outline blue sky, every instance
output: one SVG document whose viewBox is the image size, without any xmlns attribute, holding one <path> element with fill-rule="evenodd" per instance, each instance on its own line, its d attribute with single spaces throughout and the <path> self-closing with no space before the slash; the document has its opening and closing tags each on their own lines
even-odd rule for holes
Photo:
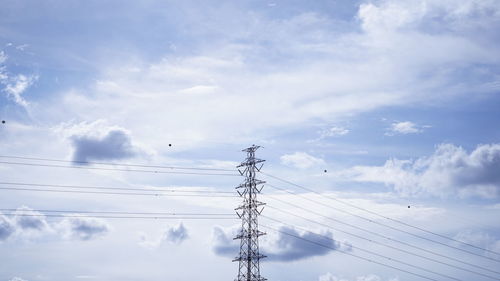
<svg viewBox="0 0 500 281">
<path fill-rule="evenodd" d="M 500 252 L 500 231 L 497 220 L 500 210 L 500 95 L 500 4 L 494 0 L 411 1 L 407 0 L 351 1 L 16 1 L 0 0 L 0 120 L 0 155 L 36 157 L 81 161 L 232 168 L 245 158 L 240 150 L 252 144 L 263 145 L 257 156 L 267 160 L 264 171 L 348 202 L 495 251 Z M 230 259 L 237 254 L 232 238 L 238 222 L 156 221 L 135 221 L 39 217 L 27 222 L 20 217 L 0 216 L 0 280 L 190 280 L 196 278 L 215 280 L 235 278 L 238 267 Z M 421 280 L 420 278 L 344 256 L 340 253 L 293 242 L 282 235 L 270 232 L 262 242 L 271 259 L 263 264 L 262 274 L 270 280 L 336 281 Z M 0 190 L 0 208 L 102 210 L 148 212 L 175 211 L 232 212 L 239 200 L 184 198 L 138 198 Z M 0 165 L 1 181 L 34 183 L 126 187 L 149 186 L 232 191 L 239 183 L 239 178 L 194 176 Z M 297 235 L 313 238 L 298 227 L 308 227 L 335 239 L 395 256 L 394 252 L 268 209 L 268 215 L 293 224 Z M 266 188 L 263 194 L 277 196 L 364 227 L 373 227 L 356 219 Z M 439 246 L 436 250 L 491 269 L 499 264 Z M 482 279 L 410 257 L 400 257 L 437 271 L 474 280 Z M 434 246 L 403 234 L 375 228 L 382 233 L 425 247 Z M 266 177 L 269 182 L 311 198 L 315 195 Z M 269 199 L 270 204 L 293 210 Z M 280 226 L 264 219 L 263 224 Z"/>
</svg>

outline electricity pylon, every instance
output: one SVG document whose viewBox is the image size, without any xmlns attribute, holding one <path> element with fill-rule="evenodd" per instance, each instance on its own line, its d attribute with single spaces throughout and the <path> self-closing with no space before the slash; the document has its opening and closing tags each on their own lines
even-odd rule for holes
<svg viewBox="0 0 500 281">
<path fill-rule="evenodd" d="M 243 199 L 243 203 L 235 209 L 237 214 L 242 221 L 242 227 L 240 233 L 233 239 L 240 239 L 240 248 L 239 255 L 232 261 L 239 261 L 239 267 L 238 275 L 235 281 L 263 281 L 268 280 L 260 276 L 260 259 L 265 258 L 265 256 L 259 253 L 259 247 L 258 238 L 266 233 L 258 231 L 258 217 L 261 213 L 265 204 L 257 200 L 257 196 L 261 191 L 263 186 L 259 189 L 258 187 L 266 182 L 256 179 L 256 172 L 262 168 L 264 160 L 255 158 L 255 151 L 261 146 L 252 145 L 252 146 L 241 151 L 248 153 L 247 154 L 246 160 L 237 166 L 240 174 L 245 176 L 245 181 L 236 188 L 238 193 Z M 242 172 L 239 168 L 244 168 Z M 258 209 L 262 206 L 259 212 Z"/>
</svg>

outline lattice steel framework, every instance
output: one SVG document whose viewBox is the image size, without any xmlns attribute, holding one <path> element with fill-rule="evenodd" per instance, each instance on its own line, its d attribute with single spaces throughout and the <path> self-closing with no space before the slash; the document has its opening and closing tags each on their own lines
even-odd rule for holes
<svg viewBox="0 0 500 281">
<path fill-rule="evenodd" d="M 235 209 L 237 214 L 242 221 L 242 227 L 240 233 L 233 239 L 240 239 L 240 248 L 239 255 L 232 261 L 239 261 L 239 267 L 238 275 L 235 281 L 263 281 L 268 280 L 260 276 L 260 259 L 265 258 L 265 256 L 259 253 L 259 245 L 258 241 L 259 237 L 266 234 L 258 230 L 258 217 L 261 213 L 265 204 L 257 200 L 257 196 L 262 190 L 263 187 L 257 188 L 266 182 L 256 179 L 256 172 L 262 168 L 264 160 L 255 158 L 255 151 L 261 146 L 252 145 L 252 146 L 241 151 L 248 153 L 247 154 L 246 160 L 237 166 L 241 174 L 245 176 L 245 181 L 236 188 L 239 195 L 243 198 L 243 202 L 239 207 Z"/>
</svg>

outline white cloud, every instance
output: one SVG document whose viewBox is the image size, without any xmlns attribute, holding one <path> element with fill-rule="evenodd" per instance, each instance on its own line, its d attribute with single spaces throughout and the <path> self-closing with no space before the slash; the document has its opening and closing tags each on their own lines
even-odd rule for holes
<svg viewBox="0 0 500 281">
<path fill-rule="evenodd" d="M 25 206 L 18 208 L 15 212 L 14 220 L 17 226 L 23 231 L 34 231 L 38 232 L 48 230 L 50 229 L 50 227 L 46 220 L 45 216 L 39 212 L 35 211 L 28 207 Z"/>
<path fill-rule="evenodd" d="M 8 281 L 28 281 L 24 279 L 19 277 L 14 277 Z"/>
<path fill-rule="evenodd" d="M 474 196 L 482 198 L 500 198 L 500 172 L 500 144 L 480 145 L 469 154 L 463 148 L 448 144 L 442 144 L 437 147 L 433 155 L 415 160 L 406 160 L 390 159 L 382 166 L 357 166 L 344 172 L 344 176 L 358 181 L 379 182 L 392 186 L 399 193 L 406 196 L 419 196 L 428 195 L 446 197 L 444 196 L 469 197 Z"/>
<path fill-rule="evenodd" d="M 492 251 L 496 252 L 500 252 L 500 240 L 494 237 L 495 236 L 483 231 L 475 230 L 466 230 L 458 233 L 454 238 L 454 239 L 486 249 Z M 460 243 L 456 243 L 455 247 L 456 246 L 460 247 L 464 247 L 464 245 Z M 485 254 L 489 254 L 487 251 Z"/>
<path fill-rule="evenodd" d="M 334 126 L 333 127 L 326 129 L 323 130 L 319 132 L 320 136 L 320 139 L 331 137 L 343 136 L 349 133 L 349 129 L 343 128 L 345 127 Z"/>
<path fill-rule="evenodd" d="M 60 114 L 66 118 L 79 117 L 93 120 L 107 116 L 113 124 L 132 129 L 138 138 L 158 150 L 164 145 L 163 139 L 179 139 L 186 146 L 203 144 L 208 138 L 217 140 L 254 138 L 261 139 L 275 133 L 275 128 L 298 128 L 313 120 L 330 121 L 383 107 L 432 101 L 476 91 L 481 85 L 497 81 L 489 67 L 500 60 L 500 56 L 492 44 L 480 44 L 464 32 L 447 32 L 447 26 L 459 21 L 448 19 L 442 27 L 443 33 L 432 32 L 417 23 L 421 17 L 430 17 L 443 7 L 429 3 L 424 4 L 425 9 L 408 1 L 382 1 L 377 4 L 361 5 L 358 17 L 363 28 L 362 32 L 342 32 L 334 28 L 336 22 L 320 14 L 308 12 L 284 19 L 270 19 L 256 13 L 253 20 L 248 19 L 230 28 L 243 28 L 245 32 L 230 32 L 225 29 L 223 44 L 204 49 L 192 56 L 167 55 L 155 62 L 127 61 L 119 60 L 122 64 L 103 67 L 97 82 L 84 93 L 76 91 L 68 92 L 57 107 L 65 109 Z M 466 71 L 469 65 L 482 65 L 481 76 L 461 82 L 459 87 L 448 87 L 455 82 L 457 73 Z M 347 133 L 347 129 L 339 127 L 331 130 L 326 135 L 342 135 Z M 269 56 L 276 57 L 277 61 L 270 65 L 268 60 L 256 59 Z M 468 13 L 454 12 L 455 17 L 469 17 Z M 289 59 L 295 63 L 293 68 L 289 67 Z M 393 31 L 385 26 L 398 26 Z M 372 35 L 376 28 L 377 36 Z"/>
<path fill-rule="evenodd" d="M 8 98 L 9 98 L 18 104 L 24 107 L 28 107 L 28 102 L 23 96 L 27 89 L 35 83 L 38 79 L 38 75 L 33 75 L 19 74 L 15 75 L 8 72 L 6 64 L 8 57 L 4 51 L 0 51 L 0 85 L 2 85 L 1 91 L 6 93 Z"/>
<path fill-rule="evenodd" d="M 299 231 L 293 227 L 283 226 L 279 228 L 279 232 L 277 235 L 269 237 L 261 243 L 262 247 L 262 252 L 272 261 L 290 262 L 309 258 L 317 256 L 323 256 L 328 254 L 333 251 L 343 248 L 343 251 L 348 251 L 352 247 L 346 247 L 341 243 L 333 239 L 333 233 L 329 230 L 324 230 L 319 232 L 305 231 Z M 324 247 L 318 246 L 318 244 L 324 245 Z"/>
<path fill-rule="evenodd" d="M 402 122 L 396 122 L 391 124 L 391 126 L 386 134 L 390 136 L 400 134 L 411 134 L 422 133 L 423 131 L 422 127 L 421 127 L 414 123 L 409 121 L 406 121 Z"/>
<path fill-rule="evenodd" d="M 471 28 L 486 28 L 488 24 L 497 21 L 500 17 L 500 10 L 495 0 L 472 0 L 460 1 L 456 0 L 438 1 L 418 1 L 418 2 L 406 0 L 401 1 L 387 0 L 376 4 L 372 3 L 364 4 L 360 5 L 358 16 L 362 22 L 362 26 L 366 31 L 373 32 L 387 32 L 406 31 L 416 29 L 422 29 L 433 23 L 439 23 L 455 31 L 464 31 Z"/>
<path fill-rule="evenodd" d="M 319 277 L 319 281 L 350 281 L 349 279 L 337 277 L 329 272 Z M 359 276 L 354 279 L 350 279 L 352 280 L 359 281 L 382 281 L 383 279 L 377 275 L 373 274 L 367 274 L 369 275 Z M 397 281 L 400 279 L 396 277 L 394 278 L 388 279 L 388 281 Z"/>
<path fill-rule="evenodd" d="M 149 238 L 147 234 L 143 232 L 139 232 L 139 245 L 146 248 L 151 249 L 155 249 L 161 246 L 164 242 L 168 242 L 174 244 L 180 244 L 184 241 L 189 238 L 188 229 L 181 223 L 176 226 L 171 226 L 166 229 L 163 234 L 156 239 L 154 237 L 153 239 Z"/>
<path fill-rule="evenodd" d="M 6 240 L 11 236 L 23 239 L 27 239 L 35 237 L 45 236 L 49 234 L 53 234 L 66 239 L 89 240 L 102 236 L 110 231 L 110 227 L 103 219 L 93 218 L 83 216 L 79 217 L 66 217 L 56 222 L 49 223 L 46 219 L 45 215 L 26 206 L 18 207 L 14 212 L 7 214 L 13 218 L 0 214 L 0 241 Z M 73 213 L 71 216 L 78 215 Z"/>
<path fill-rule="evenodd" d="M 181 243 L 189 237 L 188 232 L 188 231 L 181 222 L 178 226 L 171 227 L 165 232 L 164 237 L 165 240 L 175 244 L 179 244 Z"/>
<path fill-rule="evenodd" d="M 0 84 L 4 84 L 6 81 L 8 77 L 6 71 L 6 67 L 4 64 L 8 57 L 7 56 L 4 51 L 0 51 Z"/>
<path fill-rule="evenodd" d="M 62 123 L 52 128 L 53 132 L 63 137 L 69 139 L 73 148 L 73 154 L 72 158 L 75 163 L 79 163 L 96 160 L 110 160 L 130 158 L 139 155 L 146 155 L 151 153 L 139 145 L 132 142 L 132 137 L 130 131 L 118 126 L 113 126 L 103 119 L 99 119 L 93 122 L 88 122 L 84 121 L 79 123 L 71 122 Z"/>
<path fill-rule="evenodd" d="M 67 217 L 62 220 L 56 227 L 62 232 L 64 238 L 69 239 L 73 239 L 85 241 L 94 239 L 105 235 L 110 231 L 110 227 L 105 221 L 101 219 L 81 216 L 82 217 Z"/>
<path fill-rule="evenodd" d="M 260 252 L 268 257 L 268 261 L 290 262 L 309 258 L 313 257 L 326 255 L 331 252 L 340 249 L 344 251 L 350 251 L 352 247 L 349 242 L 340 242 L 332 238 L 333 234 L 330 230 L 310 231 L 300 231 L 292 227 L 285 226 L 281 226 L 278 233 L 272 232 L 267 235 L 260 238 Z M 221 256 L 228 256 L 233 257 L 238 255 L 240 240 L 233 240 L 240 232 L 241 227 L 235 226 L 230 228 L 214 227 L 212 239 L 212 244 L 214 253 Z M 318 243 L 326 247 L 317 246 Z M 312 243 L 305 240 L 307 240 L 314 242 Z"/>
<path fill-rule="evenodd" d="M 28 102 L 22 96 L 24 93 L 38 78 L 37 76 L 27 76 L 23 74 L 19 74 L 13 77 L 9 77 L 9 82 L 6 83 L 4 90 L 10 98 L 11 98 L 18 104 L 25 107 L 28 106 Z"/>
<path fill-rule="evenodd" d="M 229 228 L 225 228 L 218 226 L 214 226 L 212 233 L 212 249 L 215 254 L 222 256 L 227 256 L 234 257 L 238 255 L 239 249 L 239 240 L 232 239 L 238 235 L 238 233 L 241 228 L 240 226 L 233 226 Z"/>
<path fill-rule="evenodd" d="M 3 241 L 9 238 L 15 231 L 15 226 L 13 222 L 7 217 L 1 214 L 0 215 L 0 241 Z"/>
<path fill-rule="evenodd" d="M 305 169 L 310 168 L 317 165 L 325 165 L 325 161 L 321 158 L 317 158 L 304 152 L 296 152 L 292 154 L 286 154 L 280 157 L 281 163 L 285 165 L 294 167 L 300 169 Z"/>
<path fill-rule="evenodd" d="M 338 277 L 334 275 L 329 272 L 323 275 L 319 276 L 319 281 L 349 281 L 346 279 L 342 278 L 338 278 Z"/>
<path fill-rule="evenodd" d="M 23 44 L 16 46 L 16 49 L 22 51 L 24 51 L 28 46 L 29 48 L 29 44 Z"/>
</svg>

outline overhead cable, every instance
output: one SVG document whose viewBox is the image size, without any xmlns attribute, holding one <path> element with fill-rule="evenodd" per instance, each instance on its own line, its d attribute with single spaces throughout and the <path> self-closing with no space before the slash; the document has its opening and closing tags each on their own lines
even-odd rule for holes
<svg viewBox="0 0 500 281">
<path fill-rule="evenodd" d="M 321 196 L 325 198 L 330 199 L 343 204 L 383 218 L 400 224 L 424 231 L 450 240 L 456 242 L 489 252 L 499 255 L 498 253 L 489 250 L 467 243 L 457 240 L 453 238 L 449 237 L 426 230 L 422 228 L 405 223 L 399 220 L 393 219 L 388 217 L 355 205 L 336 198 L 325 195 L 313 190 L 302 186 L 281 178 L 262 172 L 261 173 L 265 175 L 276 179 L 292 185 Z M 401 232 L 408 234 L 412 236 L 450 248 L 464 252 L 473 255 L 477 256 L 497 262 L 500 262 L 500 260 L 494 258 L 479 254 L 435 240 L 426 237 L 407 231 L 385 224 L 364 217 L 345 210 L 339 209 L 335 209 L 337 210 L 376 224 Z"/>
<path fill-rule="evenodd" d="M 133 191 L 156 192 L 170 192 L 193 193 L 204 193 L 227 194 L 234 194 L 234 192 L 226 191 L 204 190 L 192 190 L 170 189 L 166 189 L 162 188 L 145 186 L 144 188 L 126 188 L 112 187 L 94 186 L 90 186 L 72 185 L 50 184 L 31 183 L 9 182 L 0 182 L 0 185 L 30 186 L 43 187 L 69 188 L 72 189 L 85 189 L 108 190 L 112 190 Z"/>
<path fill-rule="evenodd" d="M 299 215 L 295 213 L 289 212 L 272 206 L 267 203 L 267 207 L 282 213 L 306 220 L 307 221 L 320 225 L 329 229 L 331 229 L 369 242 L 375 244 L 395 250 L 414 256 L 444 265 L 471 273 L 479 275 L 496 280 L 500 280 L 499 278 L 458 266 L 432 258 L 413 252 L 406 250 L 384 243 L 356 234 L 313 220 Z M 328 219 L 328 217 L 308 210 L 300 207 L 294 204 L 290 204 L 296 207 Z M 467 263 L 467 265 L 472 266 L 489 271 L 495 273 L 499 273 L 486 268 Z M 391 241 L 402 243 L 397 240 L 387 237 Z M 426 250 L 416 246 L 414 247 L 420 250 Z M 340 222 L 341 223 L 346 225 L 353 226 L 346 223 Z M 273 198 L 273 200 L 284 201 Z M 332 219 L 338 222 L 338 220 Z"/>
<path fill-rule="evenodd" d="M 15 159 L 31 160 L 44 161 L 54 162 L 69 163 L 84 165 L 102 165 L 115 166 L 138 167 L 155 168 L 168 169 L 191 170 L 196 170 L 219 171 L 226 171 L 235 172 L 235 169 L 212 168 L 200 167 L 190 167 L 174 166 L 156 165 L 134 164 L 119 163 L 103 162 L 83 161 L 79 161 L 73 160 L 73 161 L 57 159 L 46 158 L 30 157 L 18 156 L 14 156 L 0 155 L 0 158 Z"/>
<path fill-rule="evenodd" d="M 372 259 L 361 256 L 342 250 L 310 240 L 297 235 L 293 234 L 268 226 L 260 224 L 263 227 L 278 233 L 292 237 L 321 247 L 336 251 L 337 252 L 357 258 L 365 261 L 383 266 L 389 268 L 402 272 L 415 276 L 425 279 L 434 281 L 438 281 L 438 280 L 428 276 L 417 273 L 391 265 L 376 261 Z"/>
<path fill-rule="evenodd" d="M 140 172 L 144 173 L 165 174 L 172 174 L 193 175 L 197 175 L 220 176 L 234 176 L 238 177 L 242 176 L 238 174 L 220 173 L 212 173 L 190 172 L 164 171 L 162 170 L 148 170 L 134 169 L 112 168 L 93 167 L 83 166 L 71 166 L 59 165 L 36 163 L 18 162 L 0 161 L 0 164 L 14 165 L 35 166 L 42 167 L 65 168 L 77 169 L 94 170 L 120 171 L 127 172 Z"/>
<path fill-rule="evenodd" d="M 299 229 L 323 238 L 331 241 L 335 243 L 340 243 L 345 245 L 353 249 L 356 249 L 363 252 L 388 260 L 393 262 L 402 264 L 406 266 L 412 267 L 419 270 L 425 271 L 429 273 L 435 274 L 443 277 L 459 281 L 463 281 L 462 280 L 451 276 L 427 269 L 423 267 L 412 264 L 393 258 L 380 254 L 370 250 L 355 246 L 349 243 L 344 242 L 340 242 L 328 236 L 316 233 L 304 228 L 282 222 L 282 221 L 271 218 L 267 216 L 261 215 L 264 217 L 275 222 L 294 228 Z"/>
</svg>

